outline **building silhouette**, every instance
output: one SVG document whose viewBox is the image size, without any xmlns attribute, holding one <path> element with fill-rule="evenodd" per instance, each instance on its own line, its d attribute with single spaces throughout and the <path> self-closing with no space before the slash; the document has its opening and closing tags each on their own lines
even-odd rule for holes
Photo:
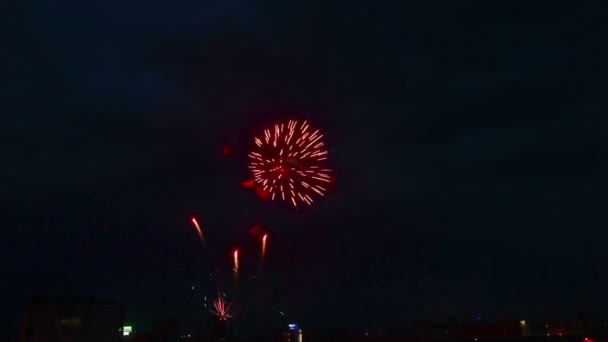
<svg viewBox="0 0 608 342">
<path fill-rule="evenodd" d="M 103 301 L 92 298 L 80 299 L 50 300 L 37 296 L 28 307 L 23 318 L 19 342 L 116 342 L 121 341 L 122 337 L 121 329 L 124 321 L 124 309 L 112 301 Z"/>
<path fill-rule="evenodd" d="M 303 333 L 302 331 L 297 324 L 289 324 L 289 329 L 283 333 L 282 340 L 284 342 L 303 342 Z"/>
<path fill-rule="evenodd" d="M 181 339 L 177 333 L 177 324 L 175 319 L 170 319 L 159 322 L 153 330 L 149 332 L 135 332 L 125 335 L 123 330 L 123 342 L 176 342 Z M 197 342 L 189 338 L 189 336 L 184 336 L 186 341 L 191 342 Z"/>
</svg>

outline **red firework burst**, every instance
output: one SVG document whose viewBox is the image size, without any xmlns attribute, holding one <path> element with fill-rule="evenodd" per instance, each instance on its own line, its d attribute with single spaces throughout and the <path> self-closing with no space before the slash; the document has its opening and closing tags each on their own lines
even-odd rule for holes
<svg viewBox="0 0 608 342">
<path fill-rule="evenodd" d="M 254 182 L 271 195 L 271 199 L 290 200 L 295 207 L 299 202 L 311 205 L 315 195 L 324 196 L 332 181 L 331 170 L 323 166 L 329 153 L 324 148 L 323 136 L 319 130 L 313 130 L 307 121 L 300 123 L 291 119 L 287 124 L 275 124 L 273 129 L 265 129 L 262 138 L 255 137 L 255 148 L 249 155 L 250 161 L 249 167 L 252 172 Z"/>
</svg>

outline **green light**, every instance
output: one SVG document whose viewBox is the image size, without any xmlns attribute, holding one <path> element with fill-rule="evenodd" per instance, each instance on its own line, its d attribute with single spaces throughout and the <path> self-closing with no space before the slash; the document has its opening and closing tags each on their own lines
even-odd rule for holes
<svg viewBox="0 0 608 342">
<path fill-rule="evenodd" d="M 129 333 L 132 332 L 132 326 L 124 326 L 123 328 L 123 332 Z"/>
</svg>

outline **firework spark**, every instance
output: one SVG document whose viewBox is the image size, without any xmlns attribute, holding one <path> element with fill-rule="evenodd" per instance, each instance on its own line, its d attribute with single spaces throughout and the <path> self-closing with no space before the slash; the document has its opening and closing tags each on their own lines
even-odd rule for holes
<svg viewBox="0 0 608 342">
<path fill-rule="evenodd" d="M 201 228 L 196 218 L 194 217 L 192 217 L 191 221 L 195 227 L 199 236 L 200 239 L 202 244 L 204 244 L 205 241 L 203 233 Z"/>
<path fill-rule="evenodd" d="M 254 137 L 255 146 L 253 151 L 249 154 L 250 161 L 249 168 L 252 173 L 254 182 L 266 192 L 270 194 L 272 200 L 277 199 L 291 202 L 295 207 L 300 203 L 311 205 L 313 201 L 313 196 L 324 196 L 333 179 L 331 169 L 324 167 L 324 163 L 327 159 L 329 153 L 324 148 L 323 136 L 318 129 L 314 130 L 307 121 L 301 123 L 292 119 L 287 123 L 275 124 L 273 129 L 265 129 L 261 138 Z"/>
<path fill-rule="evenodd" d="M 226 304 L 224 300 L 220 295 L 218 298 L 214 300 L 213 304 L 214 308 L 214 310 L 210 310 L 210 312 L 216 315 L 219 319 L 224 321 L 232 317 L 230 313 L 231 304 Z"/>
</svg>

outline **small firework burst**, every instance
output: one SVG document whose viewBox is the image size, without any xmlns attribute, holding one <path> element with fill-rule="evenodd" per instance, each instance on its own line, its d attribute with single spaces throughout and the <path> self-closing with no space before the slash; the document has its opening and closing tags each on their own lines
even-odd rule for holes
<svg viewBox="0 0 608 342">
<path fill-rule="evenodd" d="M 225 321 L 230 318 L 232 317 L 230 312 L 231 304 L 226 304 L 226 303 L 223 298 L 224 297 L 219 296 L 218 298 L 214 300 L 213 304 L 214 308 L 214 310 L 210 310 L 210 312 L 217 316 L 221 321 Z"/>
</svg>

